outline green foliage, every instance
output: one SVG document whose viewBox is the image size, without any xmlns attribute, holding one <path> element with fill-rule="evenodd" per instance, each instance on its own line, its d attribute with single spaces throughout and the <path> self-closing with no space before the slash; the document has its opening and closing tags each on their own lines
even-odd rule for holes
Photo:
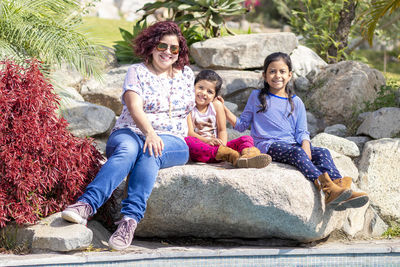
<svg viewBox="0 0 400 267">
<path fill-rule="evenodd" d="M 115 42 L 116 44 L 113 46 L 115 50 L 115 54 L 117 58 L 118 62 L 125 64 L 130 64 L 134 63 L 139 62 L 142 60 L 134 54 L 133 45 L 132 41 L 133 41 L 136 36 L 145 28 L 147 27 L 147 25 L 146 20 L 142 22 L 136 23 L 133 27 L 132 33 L 128 32 L 128 31 L 121 28 L 119 28 L 123 40 Z"/>
<path fill-rule="evenodd" d="M 298 1 L 289 1 L 285 4 L 281 0 L 279 4 L 279 9 L 282 14 L 288 18 L 293 31 L 297 34 L 302 36 L 304 44 L 312 49 L 322 58 L 326 61 L 329 61 L 328 49 L 332 45 L 339 48 L 340 43 L 334 39 L 336 29 L 339 22 L 339 13 L 342 8 L 346 0 L 334 1 L 302 0 Z M 339 49 L 338 51 L 336 60 L 347 57 L 345 49 Z"/>
<path fill-rule="evenodd" d="M 18 227 L 15 225 L 9 225 L 8 227 L 0 229 L 0 253 L 3 252 L 11 252 L 15 254 L 25 254 L 29 252 L 28 244 L 26 242 L 24 243 L 20 243 L 17 241 Z"/>
<path fill-rule="evenodd" d="M 395 221 L 392 221 L 388 223 L 390 225 L 388 229 L 384 232 L 382 236 L 387 238 L 400 237 L 400 223 Z"/>
<path fill-rule="evenodd" d="M 362 23 L 364 27 L 364 31 L 363 32 L 366 37 L 371 45 L 378 22 L 387 14 L 392 15 L 396 10 L 400 9 L 400 0 L 381 0 L 379 1 L 375 1 L 371 2 L 370 6 L 367 11 L 363 14 L 363 18 Z"/>
<path fill-rule="evenodd" d="M 246 10 L 243 6 L 244 0 L 165 0 L 163 1 L 159 0 L 153 3 L 146 3 L 141 10 L 145 11 L 144 19 L 149 15 L 155 13 L 157 9 L 163 7 L 168 9 L 170 15 L 169 19 L 173 20 L 179 24 L 185 24 L 186 28 L 190 29 L 192 25 L 199 25 L 204 32 L 204 38 L 217 37 L 221 35 L 221 28 L 225 28 L 229 34 L 234 34 L 225 26 L 225 18 L 229 16 L 234 16 L 246 13 Z"/>
<path fill-rule="evenodd" d="M 185 38 L 187 42 L 187 46 L 189 47 L 194 43 L 205 40 L 205 38 L 203 34 L 201 32 L 203 31 L 196 25 L 191 26 L 189 25 L 181 24 L 180 26 L 182 33 Z"/>
<path fill-rule="evenodd" d="M 60 65 L 64 62 L 72 66 L 86 76 L 91 76 L 100 77 L 102 72 L 101 67 L 105 57 L 104 51 L 102 47 L 91 40 L 83 33 L 79 32 L 82 22 L 80 1 L 76 0 L 42 0 L 38 1 L 26 0 L 0 0 L 0 56 L 11 58 L 19 62 L 23 62 L 27 59 L 32 58 L 36 58 L 49 66 Z"/>
<path fill-rule="evenodd" d="M 388 80 L 386 85 L 381 86 L 380 90 L 378 91 L 378 95 L 374 101 L 369 101 L 365 102 L 365 107 L 364 112 L 377 110 L 383 107 L 394 107 L 399 106 L 399 105 L 396 100 L 397 96 L 397 91 L 399 90 L 399 86 L 398 86 L 396 81 L 392 80 Z"/>
</svg>

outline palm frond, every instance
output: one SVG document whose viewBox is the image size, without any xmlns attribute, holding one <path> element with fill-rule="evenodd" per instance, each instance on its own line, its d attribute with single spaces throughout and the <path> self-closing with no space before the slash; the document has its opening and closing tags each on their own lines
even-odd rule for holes
<svg viewBox="0 0 400 267">
<path fill-rule="evenodd" d="M 363 34 L 367 39 L 370 44 L 372 44 L 373 37 L 378 23 L 380 19 L 388 13 L 390 16 L 395 10 L 400 8 L 400 0 L 382 0 L 380 1 L 376 1 L 371 3 L 371 7 L 363 15 L 364 19 L 362 20 Z"/>
<path fill-rule="evenodd" d="M 0 38 L 3 42 L 8 42 L 8 45 L 0 45 L 0 53 L 9 53 L 13 50 L 19 54 L 29 57 L 34 57 L 43 62 L 50 65 L 60 65 L 64 62 L 72 66 L 85 76 L 93 76 L 100 79 L 102 71 L 101 67 L 105 59 L 105 52 L 104 48 L 86 35 L 78 32 L 78 29 L 82 23 L 80 12 L 80 2 L 76 0 L 1 0 L 0 11 Z"/>
</svg>

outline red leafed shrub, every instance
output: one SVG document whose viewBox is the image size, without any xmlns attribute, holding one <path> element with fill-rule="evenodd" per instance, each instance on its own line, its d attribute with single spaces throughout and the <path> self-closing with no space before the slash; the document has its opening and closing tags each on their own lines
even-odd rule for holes
<svg viewBox="0 0 400 267">
<path fill-rule="evenodd" d="M 8 221 L 14 221 L 18 224 L 33 223 L 38 219 L 60 210 L 73 201 L 82 193 L 89 182 L 93 179 L 100 167 L 101 154 L 94 147 L 92 139 L 84 139 L 75 137 L 66 129 L 67 125 L 66 120 L 57 116 L 56 111 L 59 99 L 53 91 L 53 87 L 40 72 L 40 64 L 36 61 L 27 62 L 29 67 L 23 67 L 7 60 L 0 62 L 0 228 L 4 227 Z"/>
</svg>

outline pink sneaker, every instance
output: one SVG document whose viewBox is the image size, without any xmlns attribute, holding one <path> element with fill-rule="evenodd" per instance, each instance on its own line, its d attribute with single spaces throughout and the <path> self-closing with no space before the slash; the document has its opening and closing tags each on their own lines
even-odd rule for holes
<svg viewBox="0 0 400 267">
<path fill-rule="evenodd" d="M 85 202 L 79 201 L 74 204 L 67 206 L 67 207 L 64 211 L 63 210 L 61 215 L 63 219 L 70 222 L 75 223 L 86 225 L 88 217 L 92 215 L 92 210 L 91 206 L 87 203 Z"/>
<path fill-rule="evenodd" d="M 125 216 L 124 218 L 119 221 L 115 223 L 118 227 L 117 229 L 110 238 L 108 243 L 110 248 L 116 250 L 122 250 L 127 248 L 131 245 L 136 227 L 137 227 L 137 222 L 133 219 Z"/>
</svg>

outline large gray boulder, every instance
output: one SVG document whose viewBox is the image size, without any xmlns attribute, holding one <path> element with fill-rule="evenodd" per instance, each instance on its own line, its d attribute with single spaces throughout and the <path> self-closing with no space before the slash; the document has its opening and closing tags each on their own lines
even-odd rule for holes
<svg viewBox="0 0 400 267">
<path fill-rule="evenodd" d="M 125 65 L 112 69 L 103 75 L 104 82 L 102 82 L 92 78 L 84 83 L 81 88 L 80 94 L 82 95 L 85 100 L 91 103 L 104 106 L 114 111 L 115 115 L 120 115 L 122 110 L 122 104 L 121 99 L 122 89 L 125 77 L 128 69 L 131 65 Z"/>
<path fill-rule="evenodd" d="M 368 115 L 362 123 L 357 130 L 357 135 L 368 135 L 374 139 L 387 138 L 391 138 L 396 136 L 400 134 L 400 108 L 394 107 L 385 107 L 370 113 Z"/>
<path fill-rule="evenodd" d="M 136 232 L 137 236 L 147 237 L 188 236 L 222 238 L 270 238 L 275 237 L 306 242 L 322 239 L 335 229 L 342 226 L 346 217 L 346 212 L 337 212 L 332 209 L 325 207 L 320 194 L 312 183 L 305 179 L 303 175 L 293 167 L 286 165 L 273 163 L 264 169 L 227 169 L 216 166 L 198 164 L 175 167 L 160 171 L 158 178 L 149 201 L 144 219 L 140 223 Z"/>
<path fill-rule="evenodd" d="M 324 196 L 295 168 L 286 164 L 272 163 L 263 169 L 237 169 L 228 164 L 202 164 L 198 163 L 174 167 L 160 170 L 156 183 L 147 204 L 147 208 L 144 219 L 140 222 L 135 236 L 150 237 L 189 236 L 216 238 L 268 238 L 272 237 L 307 242 L 321 239 L 329 235 L 334 229 L 341 229 L 348 215 L 348 211 L 338 212 L 324 206 Z M 121 201 L 126 193 L 126 180 L 114 192 L 110 200 L 99 210 L 98 219 L 109 223 L 120 219 Z M 331 150 L 332 158 L 343 176 L 358 177 L 358 170 L 349 158 Z"/>
<path fill-rule="evenodd" d="M 60 112 L 62 116 L 66 119 L 69 124 L 67 128 L 73 135 L 79 137 L 83 137 L 99 135 L 107 133 L 111 130 L 115 123 L 115 114 L 112 110 L 108 108 L 103 106 L 81 101 L 74 100 L 74 99 L 65 97 L 63 100 L 64 105 Z"/>
<path fill-rule="evenodd" d="M 321 68 L 329 65 L 321 58 L 315 52 L 309 48 L 301 45 L 300 45 L 294 49 L 290 55 L 292 62 L 293 72 L 296 76 L 301 77 L 299 76 L 306 77 L 311 71 L 315 74 L 319 73 Z"/>
<path fill-rule="evenodd" d="M 283 32 L 277 33 L 243 34 L 244 35 L 228 36 L 208 39 L 208 40 L 194 43 L 190 48 L 190 54 L 198 65 L 204 68 L 223 69 L 239 69 L 262 68 L 266 56 L 274 52 L 280 51 L 289 54 L 298 46 L 298 41 L 296 37 L 293 33 Z"/>
<path fill-rule="evenodd" d="M 338 63 L 329 65 L 319 73 L 313 82 L 314 88 L 310 98 L 310 106 L 312 106 L 314 111 L 319 113 L 318 115 L 322 117 L 327 125 L 329 125 L 346 122 L 350 118 L 355 110 L 359 110 L 363 108 L 366 101 L 373 101 L 376 97 L 380 86 L 385 84 L 384 75 L 377 70 L 371 68 L 366 64 L 354 61 L 343 61 Z"/>
<path fill-rule="evenodd" d="M 393 139 L 386 138 L 377 140 L 370 141 L 365 144 L 363 152 L 359 164 L 360 181 L 359 185 L 361 189 L 369 192 L 370 202 L 377 208 L 380 215 L 387 219 L 400 219 L 400 169 L 399 165 L 400 159 L 400 139 Z"/>
</svg>

